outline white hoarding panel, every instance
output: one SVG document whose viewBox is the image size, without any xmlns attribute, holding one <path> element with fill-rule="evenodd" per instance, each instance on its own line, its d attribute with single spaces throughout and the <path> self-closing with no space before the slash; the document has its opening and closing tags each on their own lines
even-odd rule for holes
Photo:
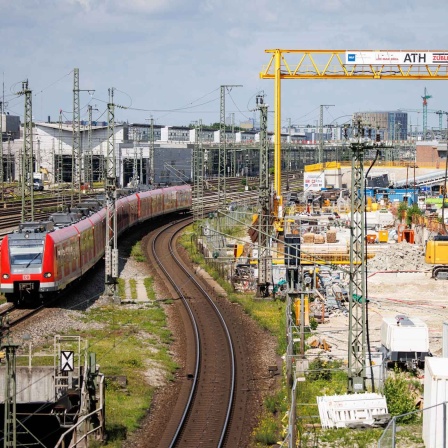
<svg viewBox="0 0 448 448">
<path fill-rule="evenodd" d="M 433 65 L 448 64 L 448 51 L 444 52 L 426 52 L 386 51 L 346 51 L 345 64 L 348 65 L 410 65 Z"/>
<path fill-rule="evenodd" d="M 325 188 L 325 173 L 321 172 L 305 172 L 304 175 L 304 191 L 319 191 L 323 188 Z"/>
</svg>

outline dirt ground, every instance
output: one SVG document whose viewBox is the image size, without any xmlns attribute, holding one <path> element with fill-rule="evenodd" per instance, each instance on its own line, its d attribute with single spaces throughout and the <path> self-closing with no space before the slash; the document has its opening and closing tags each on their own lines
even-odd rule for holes
<svg viewBox="0 0 448 448">
<path fill-rule="evenodd" d="M 448 281 L 432 279 L 430 273 L 425 272 L 389 273 L 378 272 L 369 275 L 367 283 L 369 303 L 368 314 L 370 343 L 372 348 L 380 345 L 380 328 L 383 317 L 394 317 L 399 314 L 405 315 L 409 317 L 419 317 L 428 325 L 430 340 L 430 352 L 436 356 L 441 356 L 442 350 L 442 335 L 443 323 L 448 321 Z M 347 360 L 348 342 L 348 315 L 339 312 L 330 315 L 328 321 L 318 326 L 318 335 L 332 345 L 331 351 L 327 353 L 340 359 Z"/>
</svg>

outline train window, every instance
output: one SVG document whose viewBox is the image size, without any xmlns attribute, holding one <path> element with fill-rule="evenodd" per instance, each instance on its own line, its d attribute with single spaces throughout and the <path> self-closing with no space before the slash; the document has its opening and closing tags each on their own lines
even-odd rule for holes
<svg viewBox="0 0 448 448">
<path fill-rule="evenodd" d="M 10 257 L 12 266 L 17 266 L 18 265 L 27 267 L 31 265 L 42 265 L 43 242 L 35 241 L 18 241 L 16 242 L 10 241 L 9 244 Z"/>
</svg>

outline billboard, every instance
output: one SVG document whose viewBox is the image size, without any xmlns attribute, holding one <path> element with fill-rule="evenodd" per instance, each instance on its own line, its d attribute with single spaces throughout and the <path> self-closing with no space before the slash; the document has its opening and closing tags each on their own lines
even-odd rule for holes
<svg viewBox="0 0 448 448">
<path fill-rule="evenodd" d="M 429 65 L 435 65 L 448 64 L 448 51 L 431 52 L 407 51 L 353 51 L 345 51 L 345 64 L 348 65 Z"/>
<path fill-rule="evenodd" d="M 323 172 L 304 172 L 304 191 L 319 191 L 323 188 L 325 188 L 325 173 Z"/>
</svg>

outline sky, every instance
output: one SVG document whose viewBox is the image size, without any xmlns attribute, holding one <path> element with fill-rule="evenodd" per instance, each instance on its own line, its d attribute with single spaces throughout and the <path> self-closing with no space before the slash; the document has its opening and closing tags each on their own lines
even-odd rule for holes
<svg viewBox="0 0 448 448">
<path fill-rule="evenodd" d="M 33 116 L 35 121 L 57 120 L 62 108 L 64 120 L 71 120 L 73 108 L 73 68 L 79 68 L 80 93 L 81 119 L 87 120 L 87 104 L 94 106 L 93 120 L 107 120 L 108 89 L 113 88 L 117 122 L 148 123 L 150 118 L 160 125 L 188 125 L 200 120 L 206 125 L 220 120 L 220 85 L 243 85 L 226 91 L 226 118 L 234 113 L 235 123 L 259 116 L 254 110 L 256 94 L 264 94 L 269 108 L 268 128 L 273 130 L 274 81 L 260 79 L 259 73 L 270 58 L 265 49 L 382 50 L 448 50 L 448 16 L 445 3 L 439 0 L 276 0 L 0 0 L 0 80 L 4 85 L 5 112 L 23 117 L 24 99 L 16 94 L 22 90 L 22 81 L 27 80 L 33 93 Z M 282 125 L 290 119 L 293 124 L 317 124 L 320 104 L 333 105 L 324 109 L 324 124 L 348 121 L 351 114 L 358 111 L 413 109 L 421 110 L 425 86 L 432 97 L 428 101 L 429 110 L 448 110 L 448 90 L 442 81 L 283 80 L 282 85 Z M 410 113 L 408 122 L 422 127 L 422 113 Z M 438 127 L 439 120 L 436 114 L 428 113 L 428 127 Z"/>
</svg>

